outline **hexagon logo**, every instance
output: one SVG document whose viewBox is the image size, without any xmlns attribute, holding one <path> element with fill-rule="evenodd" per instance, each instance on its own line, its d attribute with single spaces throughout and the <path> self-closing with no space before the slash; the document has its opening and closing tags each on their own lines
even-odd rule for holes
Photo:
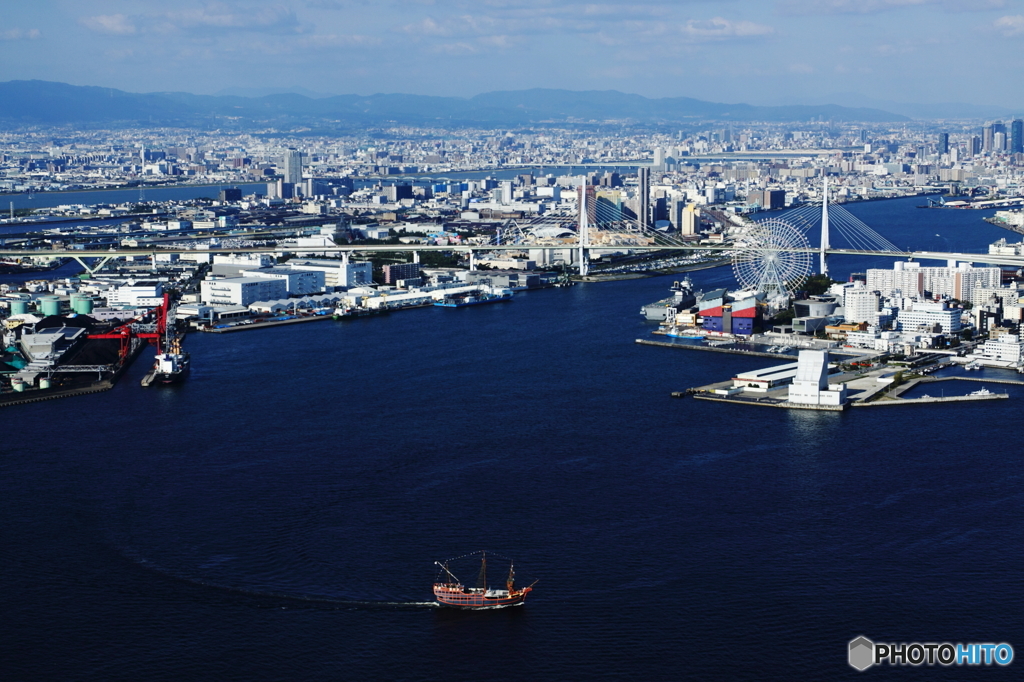
<svg viewBox="0 0 1024 682">
<path fill-rule="evenodd" d="M 849 642 L 848 657 L 849 665 L 861 672 L 874 664 L 874 643 L 863 636 L 861 636 Z"/>
</svg>

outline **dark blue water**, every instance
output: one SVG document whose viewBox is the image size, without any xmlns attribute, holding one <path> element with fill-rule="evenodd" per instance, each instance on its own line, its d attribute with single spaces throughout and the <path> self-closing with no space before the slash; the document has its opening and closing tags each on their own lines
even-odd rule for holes
<svg viewBox="0 0 1024 682">
<path fill-rule="evenodd" d="M 185 385 L 165 390 L 139 388 L 145 358 L 110 393 L 4 409 L 0 470 L 1 663 L 7 680 L 277 680 L 856 679 L 846 660 L 846 643 L 860 634 L 879 641 L 1011 642 L 1021 651 L 1024 499 L 1018 425 L 1024 389 L 1008 387 L 1012 399 L 992 403 L 853 410 L 843 414 L 798 412 L 670 399 L 669 393 L 766 365 L 765 359 L 636 346 L 650 331 L 638 308 L 666 294 L 667 278 L 528 292 L 511 303 L 454 310 L 430 308 L 343 323 L 324 322 L 237 334 L 189 336 L 195 370 Z M 540 579 L 524 608 L 464 614 L 428 607 L 435 561 L 483 548 L 514 557 L 522 580 Z M 859 675 L 916 679 L 946 676 L 1010 679 L 1021 663 L 1006 669 L 873 669 Z M 697 275 L 710 283 L 728 278 L 718 271 Z"/>
</svg>

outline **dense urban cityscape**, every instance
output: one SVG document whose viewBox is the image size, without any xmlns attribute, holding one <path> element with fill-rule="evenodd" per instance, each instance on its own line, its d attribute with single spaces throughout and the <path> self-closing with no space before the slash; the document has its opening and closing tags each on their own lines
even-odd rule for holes
<svg viewBox="0 0 1024 682">
<path fill-rule="evenodd" d="M 835 124 L 731 126 L 672 136 L 639 132 L 623 135 L 579 134 L 569 129 L 516 131 L 385 129 L 368 138 L 272 138 L 142 128 L 112 144 L 113 131 L 13 131 L 6 133 L 2 184 L 12 194 L 4 244 L 22 251 L 4 262 L 9 273 L 57 268 L 72 258 L 86 270 L 75 278 L 3 285 L 8 400 L 63 384 L 79 392 L 90 368 L 106 388 L 142 346 L 137 335 L 104 370 L 98 361 L 68 361 L 86 347 L 112 343 L 106 330 L 64 331 L 68 322 L 51 316 L 70 311 L 103 326 L 121 330 L 159 310 L 159 327 L 182 364 L 186 362 L 177 325 L 220 332 L 437 304 L 504 300 L 514 291 L 591 280 L 691 270 L 722 264 L 744 247 L 756 243 L 765 212 L 821 205 L 829 180 L 828 204 L 921 195 L 930 207 L 945 209 L 1000 209 L 991 220 L 1020 231 L 1024 158 L 1021 119 L 935 132 L 935 126 L 856 126 Z M 768 333 L 758 340 L 775 348 L 863 349 L 863 359 L 953 347 L 965 363 L 1021 368 L 1022 290 L 997 265 L 978 267 L 952 256 L 945 266 L 898 262 L 891 271 L 874 269 L 806 296 L 806 269 L 673 303 L 662 334 L 679 337 L 685 328 L 722 350 L 722 339 Z M 36 196 L 71 197 L 115 189 L 138 191 L 136 201 L 31 207 Z M 194 199 L 148 200 L 145 193 L 193 186 Z M 850 245 L 898 251 L 888 240 L 865 232 Z M 1000 240 L 989 247 L 989 256 L 1021 256 L 1024 246 Z M 579 223 L 581 196 L 587 199 L 587 225 Z M 153 371 L 169 356 L 161 351 Z M 780 249 L 793 251 L 801 237 Z"/>
</svg>

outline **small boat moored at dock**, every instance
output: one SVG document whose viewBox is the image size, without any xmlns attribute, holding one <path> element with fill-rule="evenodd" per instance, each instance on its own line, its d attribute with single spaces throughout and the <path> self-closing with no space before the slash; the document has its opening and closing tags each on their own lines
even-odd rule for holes
<svg viewBox="0 0 1024 682">
<path fill-rule="evenodd" d="M 469 292 L 445 296 L 441 299 L 434 301 L 433 306 L 453 308 L 511 300 L 513 296 L 512 289 L 495 289 L 491 291 L 482 290 L 477 292 Z"/>
<path fill-rule="evenodd" d="M 333 310 L 332 319 L 336 320 L 351 319 L 379 315 L 391 312 L 385 304 L 376 308 L 369 308 L 344 305 L 340 305 Z"/>
<path fill-rule="evenodd" d="M 481 563 L 475 587 L 466 588 L 458 578 L 449 570 L 449 561 L 435 563 L 441 569 L 433 586 L 434 595 L 438 603 L 442 606 L 464 609 L 491 609 L 522 605 L 528 593 L 532 591 L 534 583 L 529 586 L 516 589 L 514 581 L 514 565 L 509 559 L 509 570 L 505 583 L 505 589 L 491 589 L 487 583 L 487 551 L 480 551 Z"/>
<path fill-rule="evenodd" d="M 671 288 L 672 296 L 647 305 L 643 306 L 640 312 L 647 320 L 664 322 L 677 313 L 695 304 L 697 299 L 693 289 L 692 281 L 688 278 L 674 282 Z"/>
</svg>

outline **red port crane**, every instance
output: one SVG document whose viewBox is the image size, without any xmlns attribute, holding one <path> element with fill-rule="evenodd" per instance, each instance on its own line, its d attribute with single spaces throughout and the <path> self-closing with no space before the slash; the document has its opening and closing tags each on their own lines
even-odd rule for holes
<svg viewBox="0 0 1024 682">
<path fill-rule="evenodd" d="M 155 344 L 158 353 L 162 352 L 161 343 L 165 336 L 168 324 L 167 316 L 170 305 L 168 293 L 164 293 L 161 305 L 114 328 L 109 332 L 102 334 L 91 334 L 86 338 L 93 339 L 115 339 L 120 340 L 119 363 L 123 363 L 131 351 L 133 339 L 143 339 Z M 156 315 L 156 332 L 146 331 L 136 331 L 135 327 L 143 322 L 143 320 L 152 315 Z"/>
</svg>

